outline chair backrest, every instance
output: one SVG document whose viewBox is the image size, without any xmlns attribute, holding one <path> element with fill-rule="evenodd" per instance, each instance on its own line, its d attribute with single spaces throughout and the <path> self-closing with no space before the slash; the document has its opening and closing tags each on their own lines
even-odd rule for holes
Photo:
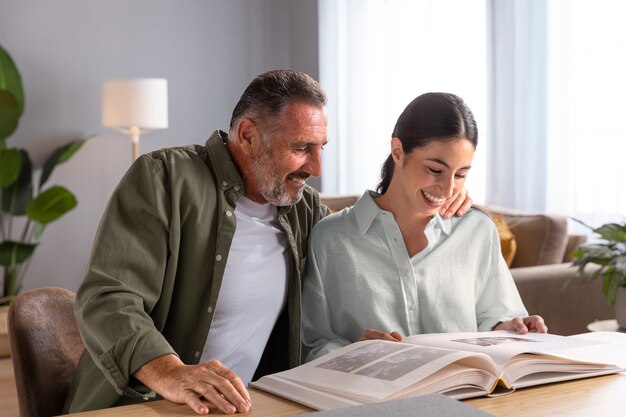
<svg viewBox="0 0 626 417">
<path fill-rule="evenodd" d="M 18 396 L 18 402 L 21 417 L 47 417 L 61 414 L 72 380 L 76 367 L 84 348 L 74 315 L 74 307 L 75 293 L 61 288 L 42 288 L 23 293 L 13 300 L 9 309 L 8 324 L 12 358 Z"/>
</svg>

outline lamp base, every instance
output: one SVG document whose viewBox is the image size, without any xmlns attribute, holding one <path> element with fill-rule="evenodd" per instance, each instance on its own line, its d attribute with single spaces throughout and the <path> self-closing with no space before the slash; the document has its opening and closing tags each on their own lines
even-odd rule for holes
<svg viewBox="0 0 626 417">
<path fill-rule="evenodd" d="M 130 134 L 132 146 L 132 149 L 133 161 L 137 160 L 139 152 L 139 129 L 135 128 L 131 128 Z"/>
</svg>

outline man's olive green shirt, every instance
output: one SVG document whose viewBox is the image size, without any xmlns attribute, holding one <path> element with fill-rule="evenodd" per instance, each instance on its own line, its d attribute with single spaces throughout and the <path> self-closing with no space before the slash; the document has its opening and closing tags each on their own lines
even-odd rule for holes
<svg viewBox="0 0 626 417">
<path fill-rule="evenodd" d="M 244 183 L 225 146 L 226 134 L 217 130 L 203 146 L 197 145 L 160 150 L 140 157 L 131 167 L 114 192 L 99 227 L 85 278 L 77 294 L 75 309 L 78 324 L 86 349 L 79 363 L 65 407 L 66 413 L 97 409 L 155 398 L 155 394 L 131 376 L 144 364 L 164 354 L 177 354 L 186 365 L 198 363 L 212 320 L 236 224 L 235 205 L 244 192 Z M 282 319 L 283 327 L 276 326 L 264 353 L 268 372 L 278 371 L 277 367 L 295 366 L 301 363 L 300 320 L 300 296 L 307 251 L 307 241 L 312 227 L 329 212 L 320 202 L 318 192 L 307 186 L 298 204 L 279 208 L 279 221 L 287 236 L 290 261 L 288 276 L 288 301 Z M 245 258 L 230 261 L 245 262 Z"/>
</svg>

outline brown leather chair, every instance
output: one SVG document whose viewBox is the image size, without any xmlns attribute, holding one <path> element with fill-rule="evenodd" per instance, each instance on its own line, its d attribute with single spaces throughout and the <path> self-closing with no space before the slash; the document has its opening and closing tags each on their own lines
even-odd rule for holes
<svg viewBox="0 0 626 417">
<path fill-rule="evenodd" d="M 61 414 L 76 366 L 84 349 L 74 315 L 74 307 L 75 293 L 61 288 L 42 288 L 23 293 L 12 301 L 8 315 L 8 326 L 19 407 L 21 417 L 47 417 Z"/>
</svg>

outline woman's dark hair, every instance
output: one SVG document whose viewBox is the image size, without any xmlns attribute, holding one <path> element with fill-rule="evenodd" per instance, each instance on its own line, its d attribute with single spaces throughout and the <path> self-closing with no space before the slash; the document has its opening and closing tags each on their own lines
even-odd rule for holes
<svg viewBox="0 0 626 417">
<path fill-rule="evenodd" d="M 454 94 L 444 93 L 426 93 L 415 98 L 404 110 L 397 120 L 392 136 L 400 139 L 404 151 L 407 155 L 416 148 L 420 148 L 434 141 L 443 141 L 461 137 L 466 138 L 476 148 L 478 140 L 477 126 L 472 112 L 462 99 Z M 395 162 L 390 154 L 381 170 L 381 180 L 377 187 L 378 193 L 385 193 L 392 179 Z"/>
<path fill-rule="evenodd" d="M 230 131 L 234 128 L 239 119 L 243 117 L 248 117 L 263 125 L 266 130 L 271 129 L 274 124 L 273 120 L 291 101 L 299 101 L 320 107 L 326 105 L 326 97 L 319 83 L 307 74 L 292 70 L 281 69 L 269 71 L 259 75 L 248 85 L 240 98 L 233 111 L 230 123 Z"/>
</svg>

